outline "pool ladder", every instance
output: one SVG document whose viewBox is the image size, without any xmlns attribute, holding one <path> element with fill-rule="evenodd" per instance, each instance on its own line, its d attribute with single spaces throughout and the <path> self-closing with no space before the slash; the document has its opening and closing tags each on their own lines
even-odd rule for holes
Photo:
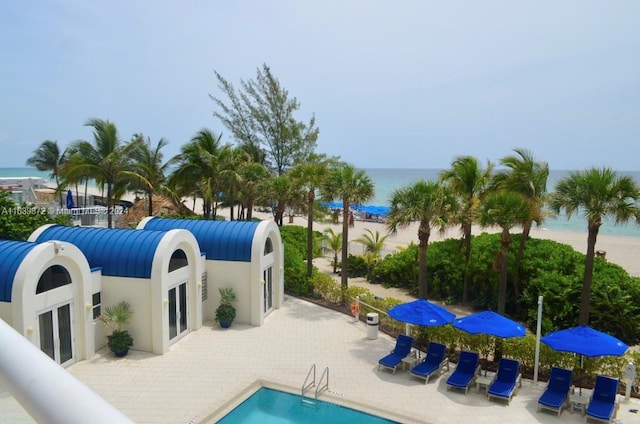
<svg viewBox="0 0 640 424">
<path fill-rule="evenodd" d="M 316 386 L 316 366 L 317 365 L 313 364 L 310 369 L 304 382 L 301 389 L 301 401 L 303 405 L 311 406 L 315 406 L 319 396 L 324 390 L 328 390 L 329 386 L 329 367 L 325 368 L 321 376 L 317 388 Z M 316 388 L 315 395 L 313 399 L 305 396 L 305 392 L 314 387 Z"/>
</svg>

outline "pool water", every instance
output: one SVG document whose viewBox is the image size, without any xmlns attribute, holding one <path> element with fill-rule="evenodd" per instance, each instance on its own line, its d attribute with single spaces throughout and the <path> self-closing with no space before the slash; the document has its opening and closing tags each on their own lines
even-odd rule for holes
<svg viewBox="0 0 640 424">
<path fill-rule="evenodd" d="M 218 422 L 223 424 L 236 423 L 274 424 L 279 423 L 294 423 L 369 424 L 396 423 L 389 420 L 349 408 L 323 401 L 318 400 L 315 405 L 303 405 L 300 396 L 289 393 L 262 387 Z"/>
</svg>

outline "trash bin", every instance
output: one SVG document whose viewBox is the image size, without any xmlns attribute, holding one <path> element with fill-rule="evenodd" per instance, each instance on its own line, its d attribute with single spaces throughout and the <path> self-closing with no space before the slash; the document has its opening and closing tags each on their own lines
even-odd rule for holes
<svg viewBox="0 0 640 424">
<path fill-rule="evenodd" d="M 379 315 L 376 313 L 367 313 L 367 338 L 373 340 L 378 338 L 379 319 Z"/>
</svg>

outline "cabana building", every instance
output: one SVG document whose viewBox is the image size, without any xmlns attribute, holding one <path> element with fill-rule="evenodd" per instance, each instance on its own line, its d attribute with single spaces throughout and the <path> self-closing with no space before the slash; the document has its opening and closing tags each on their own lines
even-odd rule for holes
<svg viewBox="0 0 640 424">
<path fill-rule="evenodd" d="M 58 242 L 37 243 L 33 242 L 0 240 L 0 318 L 12 327 L 59 364 L 67 366 L 78 360 L 90 358 L 95 352 L 92 296 L 95 292 L 93 279 L 88 262 L 82 252 L 75 246 Z M 2 348 L 11 349 L 10 345 Z"/>
<path fill-rule="evenodd" d="M 194 235 L 184 230 L 158 231 L 139 231 L 131 229 L 115 229 L 46 225 L 36 230 L 29 239 L 32 244 L 54 241 L 61 246 L 76 246 L 86 259 L 92 275 L 83 276 L 83 283 L 86 287 L 82 299 L 78 301 L 89 313 L 82 325 L 93 328 L 88 333 L 87 340 L 94 342 L 94 351 L 106 345 L 106 337 L 101 324 L 95 322 L 100 314 L 101 307 L 125 301 L 131 305 L 133 315 L 130 325 L 126 328 L 134 339 L 133 349 L 162 354 L 168 351 L 169 346 L 191 331 L 196 330 L 202 326 L 202 286 L 201 277 L 204 271 L 204 261 Z"/>
<path fill-rule="evenodd" d="M 236 314 L 236 322 L 253 325 L 262 325 L 265 317 L 273 310 L 281 307 L 284 300 L 284 258 L 282 241 L 278 227 L 273 221 L 248 222 L 244 221 L 225 221 L 172 219 L 149 217 L 141 221 L 137 228 L 144 231 L 166 231 L 174 229 L 182 229 L 190 231 L 195 237 L 206 258 L 206 275 L 203 275 L 204 309 L 205 320 L 214 320 L 216 310 L 220 302 L 219 288 L 233 288 L 237 295 Z"/>
</svg>

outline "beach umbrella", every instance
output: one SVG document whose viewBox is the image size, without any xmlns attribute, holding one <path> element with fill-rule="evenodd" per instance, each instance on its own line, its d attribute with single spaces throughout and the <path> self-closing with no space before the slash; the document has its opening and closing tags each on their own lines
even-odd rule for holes
<svg viewBox="0 0 640 424">
<path fill-rule="evenodd" d="M 503 338 L 524 337 L 526 333 L 525 329 L 521 324 L 492 311 L 485 311 L 456 319 L 453 324 L 453 327 L 471 334 L 484 334 L 488 336 L 494 336 Z M 485 377 L 486 375 L 486 366 L 485 368 Z"/>
<path fill-rule="evenodd" d="M 72 209 L 75 207 L 74 204 L 73 197 L 71 189 L 70 189 L 67 191 L 66 202 L 67 209 Z"/>
<path fill-rule="evenodd" d="M 423 326 L 440 326 L 450 323 L 455 319 L 455 315 L 444 308 L 425 299 L 420 299 L 406 303 L 400 304 L 392 308 L 387 312 L 389 316 L 399 321 L 411 324 Z"/>
<path fill-rule="evenodd" d="M 512 320 L 492 311 L 485 311 L 456 319 L 453 323 L 453 327 L 464 331 L 471 334 L 486 334 L 503 338 L 524 337 L 526 333 L 525 328 L 520 324 Z"/>
<path fill-rule="evenodd" d="M 573 353 L 581 355 L 581 363 L 584 356 L 590 357 L 609 356 L 621 356 L 627 351 L 628 347 L 625 343 L 610 335 L 596 330 L 588 326 L 578 326 L 571 328 L 552 332 L 539 339 L 544 343 L 551 348 L 557 351 Z"/>
</svg>

